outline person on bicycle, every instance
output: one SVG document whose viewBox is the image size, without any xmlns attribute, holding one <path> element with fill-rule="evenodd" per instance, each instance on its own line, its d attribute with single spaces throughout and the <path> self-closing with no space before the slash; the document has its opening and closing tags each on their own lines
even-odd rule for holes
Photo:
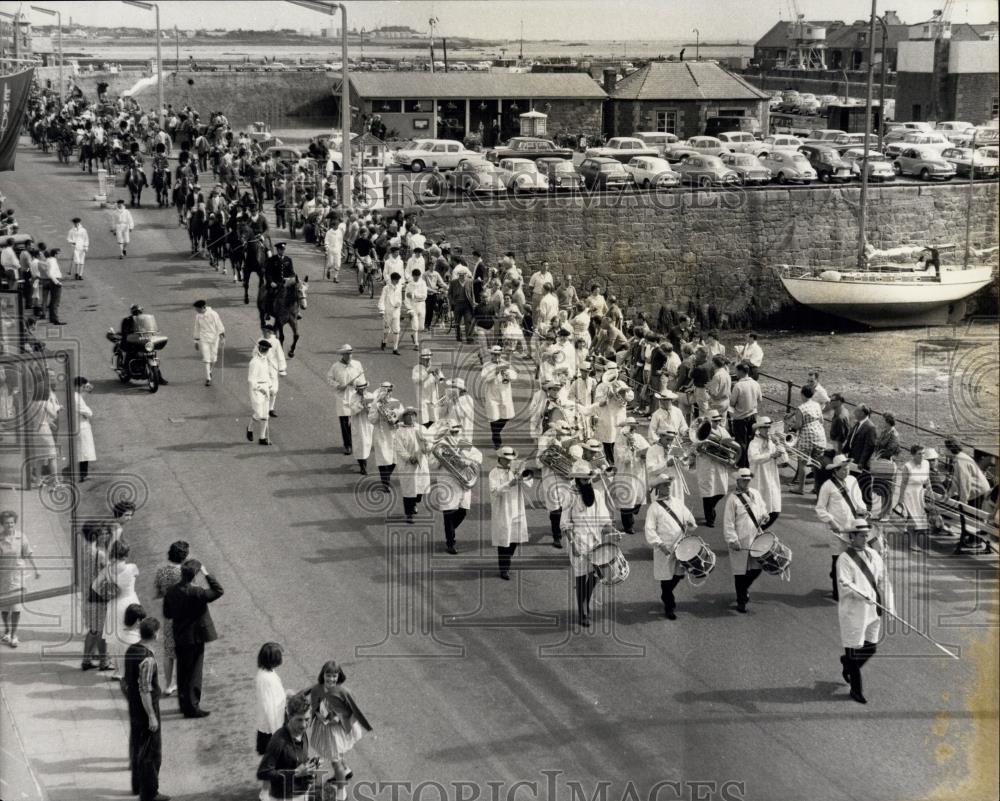
<svg viewBox="0 0 1000 801">
<path fill-rule="evenodd" d="M 436 309 L 441 301 L 447 302 L 447 285 L 443 276 L 437 269 L 429 269 L 424 276 L 424 281 L 427 287 L 427 294 L 424 326 L 426 330 L 431 330 L 434 321 Z"/>
</svg>

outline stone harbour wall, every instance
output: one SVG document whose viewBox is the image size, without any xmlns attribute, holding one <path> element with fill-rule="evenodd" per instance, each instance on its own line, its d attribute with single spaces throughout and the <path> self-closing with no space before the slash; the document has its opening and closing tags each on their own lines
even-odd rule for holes
<svg viewBox="0 0 1000 801">
<path fill-rule="evenodd" d="M 663 193 L 657 197 L 636 195 L 547 198 L 424 207 L 419 212 L 424 232 L 433 238 L 440 234 L 469 251 L 477 247 L 491 264 L 509 249 L 528 273 L 547 259 L 554 274 L 573 274 L 578 289 L 596 283 L 627 304 L 635 304 L 656 317 L 662 309 L 692 312 L 708 325 L 735 326 L 808 324 L 810 314 L 797 307 L 783 288 L 773 267 L 786 263 L 822 269 L 850 269 L 856 263 L 859 187 L 843 187 L 749 191 Z M 963 253 L 969 193 L 968 184 L 871 186 L 867 229 L 870 242 L 880 249 L 906 244 L 956 244 L 955 260 Z M 980 183 L 973 188 L 971 240 L 975 248 L 997 245 L 998 184 Z M 979 313 L 996 309 L 996 285 L 986 288 L 975 305 Z M 952 260 L 945 251 L 941 261 Z"/>
</svg>

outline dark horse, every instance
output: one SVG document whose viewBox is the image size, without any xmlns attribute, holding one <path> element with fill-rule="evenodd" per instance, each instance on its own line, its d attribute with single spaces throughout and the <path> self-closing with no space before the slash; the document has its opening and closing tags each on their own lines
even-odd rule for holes
<svg viewBox="0 0 1000 801">
<path fill-rule="evenodd" d="M 244 303 L 249 305 L 249 286 L 251 273 L 256 273 L 258 277 L 258 293 L 264 283 L 265 265 L 267 257 L 266 246 L 262 236 L 254 234 L 252 229 L 247 223 L 239 223 L 238 228 L 242 260 L 242 276 L 244 291 Z"/>
<path fill-rule="evenodd" d="M 127 170 L 125 181 L 125 185 L 128 189 L 130 194 L 130 205 L 137 208 L 140 207 L 142 189 L 149 185 L 144 170 L 134 163 Z"/>
<path fill-rule="evenodd" d="M 177 210 L 178 214 L 178 224 L 184 227 L 187 223 L 188 213 L 187 201 L 192 189 L 192 183 L 189 176 L 185 175 L 177 179 L 173 189 L 173 204 Z"/>
<path fill-rule="evenodd" d="M 301 281 L 297 278 L 287 279 L 284 286 L 276 287 L 271 308 L 267 308 L 267 289 L 263 282 L 259 283 L 257 303 L 262 329 L 268 316 L 273 317 L 275 329 L 280 342 L 284 343 L 284 328 L 286 324 L 292 328 L 293 340 L 287 358 L 293 358 L 299 337 L 298 328 L 299 311 L 307 308 L 308 275 Z"/>
<path fill-rule="evenodd" d="M 152 178 L 152 185 L 156 193 L 158 207 L 165 207 L 170 204 L 169 197 L 171 182 L 169 167 L 166 167 L 161 164 L 154 162 Z"/>
</svg>

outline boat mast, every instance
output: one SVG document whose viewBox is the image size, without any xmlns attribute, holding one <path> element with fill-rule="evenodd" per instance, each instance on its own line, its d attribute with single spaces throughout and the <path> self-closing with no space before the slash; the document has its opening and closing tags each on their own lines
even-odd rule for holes
<svg viewBox="0 0 1000 801">
<path fill-rule="evenodd" d="M 871 15 L 868 34 L 869 44 L 867 71 L 865 130 L 863 157 L 861 168 L 861 187 L 859 209 L 859 228 L 857 266 L 858 270 L 864 270 L 866 265 L 865 245 L 866 241 L 868 171 L 872 118 L 875 43 L 876 5 L 878 0 L 872 0 Z M 880 109 L 880 118 L 884 113 L 884 109 Z M 887 57 L 883 51 L 882 58 Z M 884 120 L 880 120 L 880 124 L 884 124 Z"/>
<path fill-rule="evenodd" d="M 970 169 L 968 187 L 966 228 L 965 235 L 965 249 L 963 266 L 964 270 L 969 268 L 971 227 L 972 211 L 974 197 L 973 190 L 976 147 L 976 139 L 977 131 L 974 127 L 970 150 Z"/>
</svg>

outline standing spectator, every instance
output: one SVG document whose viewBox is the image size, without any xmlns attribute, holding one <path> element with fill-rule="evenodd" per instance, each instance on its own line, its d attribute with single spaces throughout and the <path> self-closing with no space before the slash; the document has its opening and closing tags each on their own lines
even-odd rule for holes
<svg viewBox="0 0 1000 801">
<path fill-rule="evenodd" d="M 310 690 L 310 701 L 313 720 L 310 739 L 313 752 L 323 758 L 328 759 L 334 774 L 329 781 L 336 784 L 336 801 L 345 801 L 347 797 L 346 781 L 354 774 L 344 761 L 345 754 L 372 728 L 350 693 L 342 686 L 346 680 L 346 675 L 336 661 L 330 660 L 322 666 L 317 682 Z"/>
<path fill-rule="evenodd" d="M 789 490 L 791 494 L 804 495 L 804 487 L 810 461 L 826 448 L 826 437 L 823 425 L 822 411 L 817 403 L 813 399 L 813 388 L 807 385 L 802 387 L 799 391 L 804 401 L 797 407 L 801 417 L 801 426 L 798 432 L 797 450 L 805 454 L 806 458 L 798 458 L 796 473 L 791 483 L 798 483 L 798 488 Z"/>
<path fill-rule="evenodd" d="M 208 306 L 205 300 L 196 300 L 193 305 L 196 310 L 193 332 L 193 336 L 196 349 L 200 351 L 206 375 L 205 386 L 212 386 L 212 368 L 218 359 L 218 346 L 225 341 L 225 329 L 219 316 L 215 310 Z"/>
<path fill-rule="evenodd" d="M 736 467 L 749 467 L 749 456 L 748 451 L 749 445 L 754 436 L 754 426 L 759 405 L 762 395 L 759 383 L 749 376 L 749 365 L 741 361 L 736 367 L 738 379 L 733 386 L 731 393 L 731 406 L 733 414 L 732 427 L 733 438 L 740 444 L 742 450 Z"/>
<path fill-rule="evenodd" d="M 25 560 L 31 565 L 36 580 L 40 579 L 41 575 L 33 558 L 33 552 L 28 540 L 17 527 L 18 514 L 10 509 L 0 512 L 0 596 L 14 596 L 23 597 L 23 576 Z M 20 600 L 5 606 L 1 612 L 4 630 L 0 641 L 12 648 L 18 648 L 17 630 L 23 606 Z"/>
<path fill-rule="evenodd" d="M 945 446 L 953 458 L 952 478 L 950 494 L 958 501 L 977 510 L 982 510 L 991 492 L 990 481 L 973 458 L 962 450 L 961 442 L 952 437 L 944 439 Z M 960 516 L 961 536 L 956 553 L 962 553 L 966 547 L 972 546 L 977 548 L 985 541 L 985 550 L 988 554 L 992 548 L 980 521 L 978 536 L 967 531 L 967 518 L 977 519 L 963 512 Z"/>
<path fill-rule="evenodd" d="M 72 267 L 75 280 L 82 280 L 83 278 L 86 255 L 89 249 L 89 235 L 86 229 L 82 225 L 81 217 L 74 217 L 72 221 L 73 227 L 68 231 L 67 239 L 73 246 Z"/>
<path fill-rule="evenodd" d="M 156 639 L 161 624 L 156 618 L 146 617 L 139 625 L 140 641 L 130 646 L 125 654 L 125 672 L 123 685 L 128 702 L 130 727 L 129 756 L 133 794 L 138 795 L 141 801 L 167 801 L 168 797 L 159 793 L 159 774 L 162 750 L 159 701 L 160 689 L 155 655 L 151 647 Z"/>
<path fill-rule="evenodd" d="M 79 376 L 74 379 L 75 394 L 75 404 L 77 416 L 76 437 L 76 455 L 78 463 L 79 477 L 80 483 L 88 479 L 89 464 L 97 459 L 91 421 L 93 412 L 83 398 L 83 394 L 92 392 L 93 386 L 85 376 Z M 67 465 L 66 472 L 71 472 L 71 467 Z"/>
<path fill-rule="evenodd" d="M 167 556 L 168 562 L 157 569 L 154 580 L 155 597 L 159 599 L 165 598 L 167 591 L 181 581 L 181 565 L 187 560 L 189 553 L 189 545 L 186 541 L 178 540 L 171 544 Z M 166 683 L 165 696 L 171 696 L 177 692 L 177 684 L 173 680 L 176 655 L 172 621 L 166 618 L 162 628 L 163 634 L 164 670 Z"/>
<path fill-rule="evenodd" d="M 246 430 L 247 441 L 253 442 L 255 435 L 259 445 L 267 446 L 271 444 L 269 438 L 269 411 L 271 380 L 271 368 L 267 358 L 272 344 L 266 339 L 259 339 L 248 367 L 248 385 L 251 407 L 251 421 Z"/>
<path fill-rule="evenodd" d="M 120 539 L 116 539 L 110 546 L 108 554 L 108 564 L 95 580 L 93 587 L 96 593 L 107 601 L 107 608 L 104 627 L 104 635 L 111 653 L 116 656 L 122 655 L 127 647 L 132 644 L 126 631 L 125 613 L 130 606 L 140 604 L 135 588 L 135 581 L 139 573 L 138 567 L 133 563 L 127 561 L 130 551 L 128 544 Z M 116 671 L 112 676 L 113 680 L 122 678 L 116 667 Z"/>
<path fill-rule="evenodd" d="M 95 668 L 92 658 L 96 653 L 99 658 L 99 669 L 103 671 L 113 669 L 107 655 L 107 646 L 103 634 L 106 611 L 106 602 L 94 590 L 92 585 L 108 562 L 107 550 L 111 540 L 111 532 L 109 528 L 95 521 L 88 521 L 80 528 L 84 545 L 80 561 L 81 610 L 84 624 L 87 628 L 81 670 L 85 671 Z"/>
<path fill-rule="evenodd" d="M 825 388 L 820 384 L 820 372 L 817 368 L 808 372 L 806 384 L 812 387 L 814 392 L 814 399 L 825 412 L 831 399 Z"/>
<path fill-rule="evenodd" d="M 759 370 L 762 364 L 764 354 L 762 349 L 758 342 L 758 335 L 752 332 L 747 334 L 747 339 L 745 345 L 736 349 L 740 356 L 741 360 L 748 362 L 750 366 L 749 374 L 756 381 L 759 376 Z"/>
<path fill-rule="evenodd" d="M 308 757 L 309 745 L 307 730 L 309 725 L 310 701 L 306 695 L 300 694 L 290 698 L 285 706 L 286 723 L 274 733 L 269 742 L 257 770 L 257 778 L 268 783 L 268 799 L 292 799 L 302 801 L 312 797 L 311 792 L 315 779 L 314 773 L 319 765 L 319 759 Z"/>
<path fill-rule="evenodd" d="M 62 288 L 62 274 L 57 259 L 61 249 L 53 248 L 44 252 L 44 259 L 40 260 L 39 265 L 42 295 L 42 308 L 47 311 L 49 322 L 55 325 L 64 325 L 59 316 Z"/>
<path fill-rule="evenodd" d="M 288 697 L 281 679 L 276 670 L 282 663 L 283 655 L 281 645 L 275 642 L 267 642 L 259 650 L 257 660 L 258 668 L 255 679 L 255 691 L 257 703 L 257 718 L 256 749 L 258 754 L 263 756 L 272 737 L 283 725 L 286 704 Z M 269 784 L 264 781 L 260 796 L 263 800 L 267 798 Z"/>
<path fill-rule="evenodd" d="M 850 415 L 846 408 L 843 395 L 838 392 L 830 396 L 829 405 L 833 415 L 831 421 L 829 439 L 831 447 L 835 448 L 838 453 L 842 451 L 848 438 L 851 427 Z"/>
<path fill-rule="evenodd" d="M 223 587 L 204 567 L 197 559 L 189 559 L 182 565 L 180 582 L 168 590 L 164 599 L 164 614 L 173 624 L 177 669 L 178 699 L 180 709 L 185 717 L 194 718 L 207 717 L 210 713 L 200 707 L 202 693 L 202 676 L 205 644 L 218 639 L 208 605 L 224 595 Z M 193 582 L 199 573 L 205 576 L 209 589 L 194 586 Z"/>
<path fill-rule="evenodd" d="M 475 303 L 472 286 L 466 271 L 462 271 L 453 277 L 448 289 L 448 299 L 453 311 L 456 329 L 456 341 L 461 342 L 463 338 L 463 324 L 465 329 L 465 341 L 470 344 L 474 341 L 473 330 Z"/>
<path fill-rule="evenodd" d="M 134 221 L 129 210 L 125 208 L 125 203 L 123 199 L 119 199 L 116 203 L 116 208 L 113 214 L 113 231 L 120 248 L 120 259 L 123 259 L 127 254 L 127 247 L 130 243 L 130 233 L 134 228 Z"/>
<path fill-rule="evenodd" d="M 870 463 L 875 451 L 877 436 L 876 426 L 870 420 L 870 410 L 867 405 L 862 404 L 854 409 L 855 423 L 849 434 L 843 450 L 855 464 L 859 472 L 858 481 L 867 507 L 870 511 L 872 503 Z"/>
</svg>

